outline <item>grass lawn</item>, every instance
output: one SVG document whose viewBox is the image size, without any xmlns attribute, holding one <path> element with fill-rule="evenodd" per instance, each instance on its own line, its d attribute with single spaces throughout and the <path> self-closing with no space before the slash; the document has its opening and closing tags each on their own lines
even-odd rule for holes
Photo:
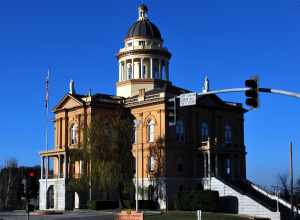
<svg viewBox="0 0 300 220">
<path fill-rule="evenodd" d="M 145 215 L 145 220 L 197 220 L 196 212 L 184 212 L 173 211 L 166 213 L 161 214 L 163 215 L 153 215 L 149 216 Z M 202 220 L 249 220 L 250 218 L 245 217 L 241 216 L 228 214 L 212 213 L 203 213 L 202 218 Z"/>
</svg>

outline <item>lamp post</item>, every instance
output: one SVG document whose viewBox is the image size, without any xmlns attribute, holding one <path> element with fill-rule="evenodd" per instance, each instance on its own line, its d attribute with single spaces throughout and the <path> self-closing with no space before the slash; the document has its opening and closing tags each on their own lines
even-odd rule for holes
<svg viewBox="0 0 300 220">
<path fill-rule="evenodd" d="M 138 132 L 139 128 L 138 130 L 140 123 L 141 125 L 141 120 L 137 120 L 136 122 L 135 120 L 135 134 L 134 134 L 136 138 L 135 140 L 136 144 L 136 152 L 135 163 L 136 175 L 135 179 L 136 177 L 136 185 L 135 183 L 136 187 L 135 193 L 136 203 L 136 212 L 138 212 L 138 143 L 139 145 L 138 138 Z"/>
</svg>

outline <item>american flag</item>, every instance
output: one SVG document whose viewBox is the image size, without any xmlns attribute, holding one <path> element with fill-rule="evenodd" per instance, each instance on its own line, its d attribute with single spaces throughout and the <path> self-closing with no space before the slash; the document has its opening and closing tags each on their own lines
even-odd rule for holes
<svg viewBox="0 0 300 220">
<path fill-rule="evenodd" d="M 46 109 L 48 109 L 49 95 L 49 81 L 50 75 L 50 71 L 49 69 L 46 77 L 45 86 L 46 93 L 45 94 L 45 105 Z"/>
</svg>

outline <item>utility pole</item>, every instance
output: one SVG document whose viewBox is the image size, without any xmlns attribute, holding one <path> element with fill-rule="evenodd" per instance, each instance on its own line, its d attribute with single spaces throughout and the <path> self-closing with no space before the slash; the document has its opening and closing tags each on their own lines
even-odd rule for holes
<svg viewBox="0 0 300 220">
<path fill-rule="evenodd" d="M 292 142 L 290 142 L 290 177 L 291 197 L 290 201 L 291 203 L 291 213 L 293 217 L 294 215 L 294 205 L 293 201 L 294 203 L 293 198 L 293 149 Z"/>
</svg>

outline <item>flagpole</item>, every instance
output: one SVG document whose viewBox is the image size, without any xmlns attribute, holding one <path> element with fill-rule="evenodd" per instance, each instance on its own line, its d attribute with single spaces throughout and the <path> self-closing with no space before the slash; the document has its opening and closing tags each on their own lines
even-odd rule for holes
<svg viewBox="0 0 300 220">
<path fill-rule="evenodd" d="M 48 152 L 48 124 L 49 106 L 49 83 L 50 73 L 50 69 L 48 69 L 46 80 L 46 88 L 45 105 L 46 109 L 45 116 L 46 116 L 45 123 L 45 142 L 46 152 Z M 49 171 L 49 156 L 47 156 L 46 159 L 46 170 L 45 174 L 46 174 L 45 182 L 46 188 L 45 193 L 46 203 L 47 205 L 47 200 L 48 200 L 47 196 L 48 186 L 47 186 Z M 46 208 L 47 210 L 47 206 L 46 204 Z"/>
</svg>

